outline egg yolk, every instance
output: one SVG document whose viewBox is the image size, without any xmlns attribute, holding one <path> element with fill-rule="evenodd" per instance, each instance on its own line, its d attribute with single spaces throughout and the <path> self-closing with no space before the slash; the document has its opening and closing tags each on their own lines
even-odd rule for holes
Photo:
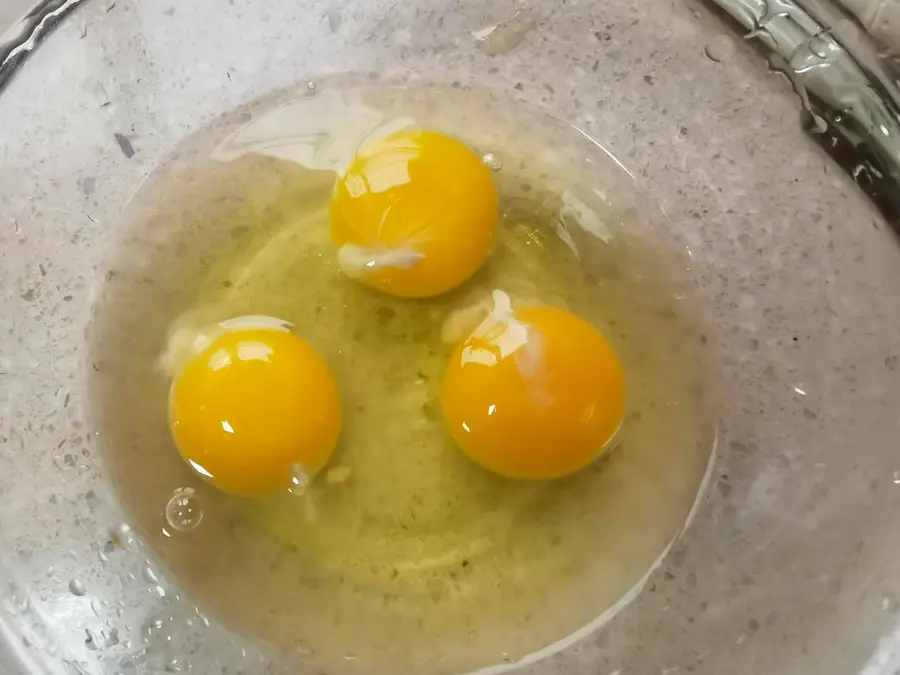
<svg viewBox="0 0 900 675">
<path fill-rule="evenodd" d="M 384 292 L 407 298 L 420 298 L 438 295 L 459 286 L 477 271 L 489 255 L 498 221 L 498 196 L 489 168 L 463 143 L 440 133 L 416 130 L 398 132 L 362 147 L 335 186 L 330 207 L 330 233 L 338 252 L 338 264 L 346 274 Z"/>
<path fill-rule="evenodd" d="M 263 328 L 224 331 L 189 361 L 173 381 L 169 401 L 169 419 L 171 432 L 181 455 L 202 476 L 218 488 L 234 494 L 255 495 L 289 489 L 298 469 L 312 476 L 327 462 L 338 440 L 341 426 L 342 406 L 337 384 L 325 361 L 308 343 L 289 331 Z"/>
<path fill-rule="evenodd" d="M 625 403 L 625 381 L 617 356 L 602 334 L 587 322 L 563 310 L 549 307 L 529 307 L 513 311 L 505 293 L 494 291 L 494 310 L 454 351 L 443 381 L 442 403 L 445 422 L 456 442 L 475 462 L 492 471 L 510 478 L 554 478 L 568 475 L 588 465 L 606 449 L 622 423 Z"/>
</svg>

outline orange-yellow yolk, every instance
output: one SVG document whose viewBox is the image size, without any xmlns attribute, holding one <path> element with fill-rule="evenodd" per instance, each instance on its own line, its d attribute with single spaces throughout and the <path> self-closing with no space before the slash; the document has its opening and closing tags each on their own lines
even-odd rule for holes
<svg viewBox="0 0 900 675">
<path fill-rule="evenodd" d="M 341 426 L 342 406 L 337 384 L 325 361 L 309 344 L 289 331 L 263 328 L 224 331 L 189 362 L 175 378 L 170 391 L 169 418 L 171 431 L 181 455 L 201 475 L 218 488 L 234 494 L 255 495 L 289 489 L 298 467 L 311 477 L 327 462 L 338 440 Z"/>
<path fill-rule="evenodd" d="M 622 423 L 625 403 L 625 379 L 615 352 L 600 332 L 584 320 L 565 311 L 548 307 L 535 307 L 511 310 L 506 294 L 495 292 L 495 310 L 455 349 L 445 375 L 442 398 L 445 423 L 458 444 L 477 464 L 509 478 L 554 478 L 568 475 L 588 465 L 606 449 Z"/>
<path fill-rule="evenodd" d="M 397 296 L 415 298 L 435 296 L 459 286 L 476 272 L 489 256 L 498 220 L 498 196 L 489 168 L 464 144 L 446 135 L 428 131 L 401 131 L 362 147 L 335 186 L 330 211 L 330 236 L 338 249 L 338 261 L 344 272 L 370 286 Z"/>
</svg>

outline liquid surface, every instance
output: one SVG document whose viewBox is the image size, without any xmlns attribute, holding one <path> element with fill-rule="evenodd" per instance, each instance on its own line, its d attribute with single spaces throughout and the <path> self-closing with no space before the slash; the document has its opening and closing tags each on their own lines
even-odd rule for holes
<svg viewBox="0 0 900 675">
<path fill-rule="evenodd" d="M 522 658 L 573 633 L 615 605 L 656 561 L 686 521 L 708 463 L 715 431 L 708 398 L 705 338 L 691 314 L 681 256 L 658 249 L 660 220 L 612 161 L 575 129 L 490 93 L 449 87 L 382 88 L 320 82 L 315 93 L 286 92 L 221 119 L 191 139 L 149 178 L 123 217 L 122 235 L 99 295 L 90 336 L 92 419 L 104 442 L 107 471 L 133 524 L 195 601 L 232 628 L 274 644 L 278 658 L 309 660 L 331 672 L 398 673 L 462 673 Z M 628 393 L 625 421 L 612 448 L 601 460 L 566 478 L 547 482 L 508 480 L 478 467 L 456 446 L 441 420 L 441 379 L 455 345 L 472 326 L 473 314 L 499 288 L 516 303 L 555 306 L 581 317 L 601 331 L 621 359 Z M 305 494 L 250 500 L 224 494 L 205 484 L 180 458 L 168 432 L 166 406 L 169 379 L 159 364 L 176 328 L 202 326 L 245 314 L 283 318 L 322 355 L 340 385 L 344 411 L 342 437 L 330 462 Z M 359 284 L 340 272 L 328 227 L 328 205 L 336 175 L 362 143 L 412 125 L 444 131 L 497 161 L 501 214 L 493 251 L 486 265 L 455 291 L 427 301 L 398 299 Z M 203 522 L 188 532 L 173 531 L 163 514 L 174 491 L 188 486 L 203 506 Z"/>
</svg>

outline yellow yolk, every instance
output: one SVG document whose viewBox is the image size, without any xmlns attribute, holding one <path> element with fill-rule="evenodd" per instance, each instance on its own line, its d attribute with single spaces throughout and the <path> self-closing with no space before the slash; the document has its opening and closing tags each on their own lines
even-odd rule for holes
<svg viewBox="0 0 900 675">
<path fill-rule="evenodd" d="M 330 209 L 330 236 L 338 249 L 338 261 L 344 272 L 370 286 L 397 296 L 415 298 L 435 296 L 459 286 L 476 272 L 489 255 L 498 221 L 498 196 L 489 168 L 464 144 L 446 135 L 428 131 L 401 131 L 363 147 L 335 186 Z"/>
<path fill-rule="evenodd" d="M 234 494 L 255 495 L 289 489 L 298 467 L 311 477 L 328 461 L 340 435 L 342 408 L 338 387 L 325 361 L 309 344 L 286 329 L 262 327 L 225 330 L 194 356 L 175 377 L 170 391 L 169 408 L 170 429 L 180 453 L 197 472 L 218 488 Z"/>
<path fill-rule="evenodd" d="M 585 321 L 561 309 L 539 306 L 512 311 L 506 294 L 494 292 L 495 309 L 455 350 L 444 376 L 442 399 L 445 422 L 456 442 L 475 462 L 494 472 L 512 478 L 554 478 L 568 475 L 588 465 L 604 451 L 622 423 L 625 403 L 625 384 L 622 369 L 613 349 L 599 331 Z"/>
</svg>

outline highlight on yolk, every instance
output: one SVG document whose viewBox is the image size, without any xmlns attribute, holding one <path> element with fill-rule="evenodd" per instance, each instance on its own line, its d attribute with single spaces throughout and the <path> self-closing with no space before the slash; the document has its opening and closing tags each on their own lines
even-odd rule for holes
<svg viewBox="0 0 900 675">
<path fill-rule="evenodd" d="M 422 298 L 438 295 L 459 286 L 476 272 L 489 256 L 498 220 L 498 195 L 489 169 L 463 142 L 433 131 L 406 130 L 373 142 L 360 149 L 346 172 L 336 183 L 330 206 L 330 233 L 338 252 L 338 264 L 347 275 L 384 292 L 406 298 Z"/>
<path fill-rule="evenodd" d="M 607 448 L 621 425 L 625 408 L 625 380 L 617 355 L 600 332 L 584 320 L 559 308 L 533 307 L 512 310 L 507 294 L 495 290 L 493 311 L 454 351 L 443 381 L 442 403 L 445 422 L 456 442 L 475 462 L 492 471 L 510 478 L 548 479 L 568 475 L 590 464 Z"/>
<path fill-rule="evenodd" d="M 311 477 L 325 465 L 337 443 L 341 428 L 342 406 L 337 384 L 325 361 L 309 344 L 286 328 L 285 324 L 266 318 L 245 317 L 220 324 L 213 336 L 197 336 L 191 357 L 173 379 L 169 399 L 169 420 L 171 432 L 180 453 L 193 469 L 215 486 L 227 492 L 249 496 L 289 489 L 299 469 Z"/>
</svg>

